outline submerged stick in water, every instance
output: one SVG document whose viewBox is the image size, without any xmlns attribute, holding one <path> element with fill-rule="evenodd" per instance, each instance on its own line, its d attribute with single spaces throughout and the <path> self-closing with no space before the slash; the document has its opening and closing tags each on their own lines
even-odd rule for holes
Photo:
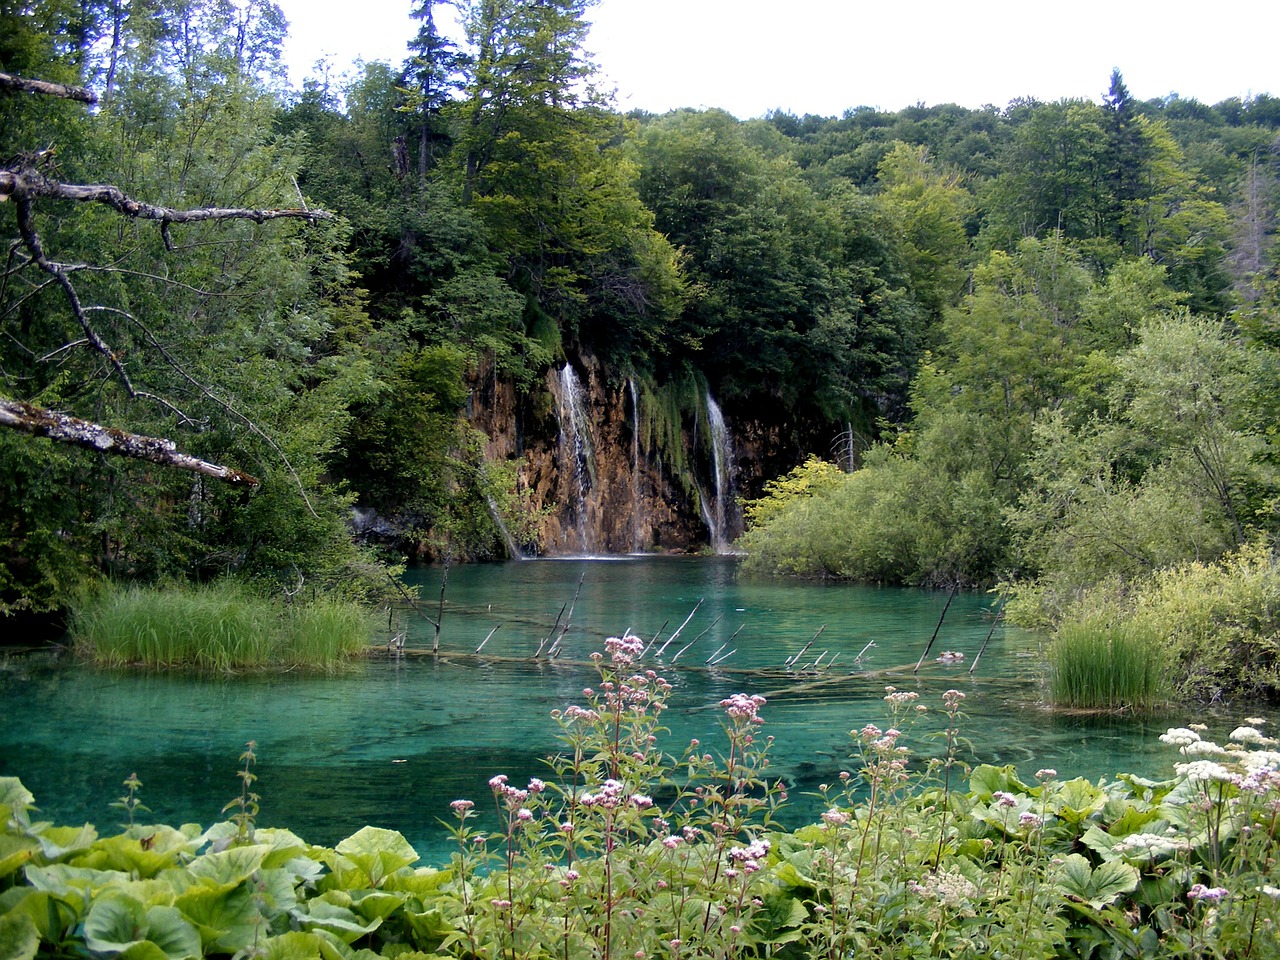
<svg viewBox="0 0 1280 960">
<path fill-rule="evenodd" d="M 480 652 L 488 641 L 500 627 L 501 623 L 492 628 L 481 643 L 476 649 L 475 653 L 480 653 Z"/>
<path fill-rule="evenodd" d="M 932 636 L 920 658 L 912 672 L 916 674 L 928 655 L 937 637 L 947 612 L 956 593 L 960 584 L 957 582 L 952 588 Z"/>
<path fill-rule="evenodd" d="M 678 629 L 664 642 L 657 652 L 657 656 L 661 656 L 669 645 L 676 639 L 691 620 L 704 601 L 704 598 L 700 598 L 693 608 L 688 616 Z"/>
<path fill-rule="evenodd" d="M 986 648 L 1003 616 L 1003 609 L 1007 594 L 1002 592 L 1002 594 L 990 629 L 979 650 L 975 656 L 968 673 L 972 675 L 977 665 L 979 660 Z"/>
<path fill-rule="evenodd" d="M 785 661 L 784 667 L 789 668 L 796 664 L 803 655 L 825 630 L 826 626 L 825 623 L 797 654 Z"/>
</svg>

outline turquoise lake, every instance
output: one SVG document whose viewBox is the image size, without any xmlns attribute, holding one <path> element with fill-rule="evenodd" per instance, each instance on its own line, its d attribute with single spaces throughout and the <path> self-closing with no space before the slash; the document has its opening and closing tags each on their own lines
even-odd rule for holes
<svg viewBox="0 0 1280 960">
<path fill-rule="evenodd" d="M 214 822 L 237 791 L 236 762 L 247 739 L 257 742 L 261 824 L 287 826 L 311 842 L 333 844 L 366 823 L 400 830 L 429 863 L 448 858 L 449 801 L 469 797 L 485 807 L 488 777 L 505 772 L 513 781 L 547 774 L 543 759 L 560 748 L 550 711 L 583 701 L 582 690 L 597 679 L 588 656 L 626 629 L 654 642 L 644 662 L 673 683 L 664 748 L 677 756 L 694 736 L 713 749 L 719 742 L 718 701 L 737 691 L 763 695 L 774 775 L 786 781 L 791 801 L 782 819 L 790 827 L 811 821 L 821 809 L 811 793 L 852 765 L 850 731 L 885 720 L 884 686 L 920 692 L 922 702 L 939 707 L 944 690 L 966 693 L 964 733 L 972 743 L 969 763 L 1015 764 L 1026 777 L 1042 766 L 1094 780 L 1125 770 L 1152 777 L 1170 775 L 1175 755 L 1155 738 L 1168 726 L 1198 718 L 1181 714 L 1138 719 L 1063 715 L 1042 707 L 1040 637 L 992 623 L 992 595 L 957 593 L 919 672 L 912 673 L 947 604 L 947 593 L 742 578 L 732 558 L 631 558 L 527 561 L 449 569 L 438 657 L 430 654 L 433 626 L 411 611 L 403 653 L 380 651 L 340 676 L 281 675 L 222 678 L 98 671 L 48 654 L 10 655 L 0 662 L 0 774 L 19 777 L 35 794 L 44 819 L 112 827 L 120 813 L 110 807 L 131 772 L 143 781 L 142 799 L 157 822 Z M 435 616 L 443 570 L 424 566 L 408 575 L 421 586 L 420 609 Z M 548 640 L 569 617 L 556 659 L 547 659 Z M 916 735 L 910 745 L 924 756 L 937 747 Z M 916 730 L 921 735 L 941 726 L 937 715 Z M 943 651 L 962 652 L 964 660 L 937 662 Z M 692 612 L 678 639 L 657 651 Z M 990 641 L 972 673 L 969 668 L 990 633 Z M 791 669 L 785 666 L 821 631 Z"/>
</svg>

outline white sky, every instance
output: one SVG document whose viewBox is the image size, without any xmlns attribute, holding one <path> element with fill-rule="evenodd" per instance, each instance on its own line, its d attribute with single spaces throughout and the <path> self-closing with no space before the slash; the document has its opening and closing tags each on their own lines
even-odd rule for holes
<svg viewBox="0 0 1280 960">
<path fill-rule="evenodd" d="M 1280 96 L 1280 4 L 1274 0 L 1220 0 L 1216 4 L 1138 0 L 975 0 L 969 4 L 929 0 L 602 0 L 588 14 L 594 25 L 587 44 L 609 87 L 617 87 L 617 108 L 661 112 L 680 107 L 721 107 L 744 119 L 773 110 L 834 116 L 860 104 L 895 111 L 916 103 L 1006 106 L 1015 97 L 1100 99 L 1113 67 L 1120 67 L 1130 92 L 1141 100 L 1176 93 L 1208 103 L 1260 93 Z M 411 0 L 277 0 L 292 24 L 285 54 L 296 86 L 322 54 L 331 56 L 335 74 L 343 73 L 357 58 L 401 63 L 417 25 L 408 15 Z"/>
</svg>

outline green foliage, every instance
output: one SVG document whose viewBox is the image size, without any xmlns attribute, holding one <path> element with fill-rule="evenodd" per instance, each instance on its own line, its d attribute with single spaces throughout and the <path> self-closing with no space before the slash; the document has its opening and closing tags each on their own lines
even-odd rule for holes
<svg viewBox="0 0 1280 960">
<path fill-rule="evenodd" d="M 802 464 L 783 477 L 772 480 L 765 484 L 762 497 L 743 504 L 743 512 L 749 528 L 766 525 L 773 521 L 794 501 L 812 496 L 827 487 L 835 484 L 845 475 L 838 467 L 831 463 L 812 456 Z"/>
<path fill-rule="evenodd" d="M 106 588 L 85 599 L 74 609 L 70 630 L 76 650 L 83 657 L 101 665 L 179 668 L 221 672 L 272 669 L 333 670 L 365 650 L 373 634 L 371 615 L 358 605 L 325 597 L 288 603 L 267 599 L 236 583 L 222 581 L 203 586 L 147 588 L 139 587 Z"/>
</svg>

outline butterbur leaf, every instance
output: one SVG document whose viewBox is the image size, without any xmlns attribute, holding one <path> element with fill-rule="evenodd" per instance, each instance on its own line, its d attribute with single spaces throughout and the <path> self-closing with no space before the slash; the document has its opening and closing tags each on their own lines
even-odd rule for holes
<svg viewBox="0 0 1280 960">
<path fill-rule="evenodd" d="M 202 956 L 201 938 L 194 926 L 175 908 L 167 906 L 146 907 L 136 899 L 118 893 L 106 895 L 95 900 L 84 921 L 85 946 L 92 951 L 126 956 L 133 960 L 179 960 Z"/>
<path fill-rule="evenodd" d="M 326 947 L 332 951 L 332 946 L 325 940 L 313 932 L 291 931 L 262 941 L 258 948 L 257 957 L 261 960 L 322 960 L 329 955 L 324 952 Z"/>
<path fill-rule="evenodd" d="M 340 842 L 335 849 L 366 873 L 373 887 L 380 886 L 384 878 L 403 867 L 415 862 L 420 858 L 415 850 L 399 832 L 370 826 L 366 826 L 350 837 Z"/>
<path fill-rule="evenodd" d="M 319 932 L 326 932 L 347 945 L 378 928 L 381 923 L 381 918 L 365 922 L 350 909 L 326 901 L 327 893 L 309 901 L 305 906 L 292 912 L 293 917 L 305 928 Z"/>
<path fill-rule="evenodd" d="M 439 908 L 433 908 L 420 913 L 406 911 L 402 914 L 414 936 L 415 940 L 420 943 L 433 944 L 441 942 L 458 930 Z"/>
<path fill-rule="evenodd" d="M 39 947 L 40 937 L 35 924 L 29 916 L 18 914 L 7 914 L 0 917 L 0 960 L 33 960 Z"/>
<path fill-rule="evenodd" d="M 189 848 L 189 841 L 176 831 L 164 826 L 157 826 L 133 835 L 126 833 L 97 840 L 90 849 L 73 861 L 75 865 L 104 870 L 114 870 L 142 877 L 153 877 L 162 870 L 174 864 L 182 852 Z"/>
<path fill-rule="evenodd" d="M 17 871 L 32 860 L 39 849 L 39 845 L 34 839 L 6 833 L 0 835 L 0 879 Z"/>
<path fill-rule="evenodd" d="M 191 863 L 188 869 L 191 875 L 225 888 L 234 887 L 251 877 L 261 867 L 269 848 L 262 845 L 250 845 L 202 855 Z"/>
<path fill-rule="evenodd" d="M 259 917 L 252 890 L 242 886 L 229 891 L 218 887 L 197 885 L 187 890 L 175 899 L 174 905 L 196 925 L 209 952 L 234 953 L 251 945 L 260 931 Z"/>
<path fill-rule="evenodd" d="M 33 794 L 15 777 L 0 777 L 0 807 L 8 808 L 8 811 L 14 813 L 31 809 L 35 799 Z"/>
<path fill-rule="evenodd" d="M 996 791 L 1024 794 L 1031 789 L 1017 778 L 1016 769 L 1012 764 L 1000 768 L 987 764 L 982 764 L 974 769 L 970 777 L 970 791 L 977 799 L 988 800 Z"/>
<path fill-rule="evenodd" d="M 264 869 L 283 866 L 290 861 L 305 856 L 309 848 L 307 843 L 289 830 L 281 828 L 263 828 L 255 831 L 255 842 L 268 848 L 262 864 Z"/>
<path fill-rule="evenodd" d="M 37 837 L 41 850 L 41 854 L 46 862 L 53 862 L 82 852 L 90 848 L 98 837 L 96 829 L 91 824 L 86 824 L 81 827 L 49 827 L 42 831 Z"/>
<path fill-rule="evenodd" d="M 1050 810 L 1061 819 L 1074 824 L 1080 823 L 1103 808 L 1108 798 L 1104 791 L 1083 778 L 1078 778 L 1060 784 L 1049 799 Z"/>
<path fill-rule="evenodd" d="M 1078 854 L 1070 854 L 1064 861 L 1059 886 L 1065 895 L 1087 903 L 1096 911 L 1116 901 L 1119 897 L 1136 889 L 1141 876 L 1135 867 L 1118 860 L 1106 862 L 1094 869 L 1086 858 Z"/>
</svg>

